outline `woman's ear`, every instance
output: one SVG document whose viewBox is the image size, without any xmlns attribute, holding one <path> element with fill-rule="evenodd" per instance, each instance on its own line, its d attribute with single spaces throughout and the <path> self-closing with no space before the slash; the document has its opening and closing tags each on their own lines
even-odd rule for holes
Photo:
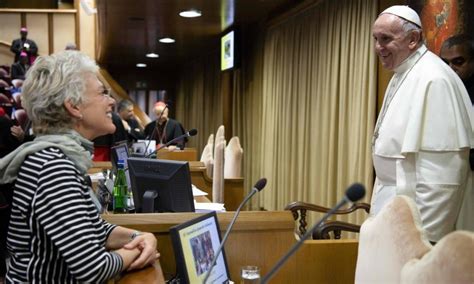
<svg viewBox="0 0 474 284">
<path fill-rule="evenodd" d="M 65 108 L 72 117 L 80 120 L 84 117 L 83 116 L 80 109 L 77 105 L 72 104 L 70 100 L 68 100 L 64 102 L 64 106 Z"/>
</svg>

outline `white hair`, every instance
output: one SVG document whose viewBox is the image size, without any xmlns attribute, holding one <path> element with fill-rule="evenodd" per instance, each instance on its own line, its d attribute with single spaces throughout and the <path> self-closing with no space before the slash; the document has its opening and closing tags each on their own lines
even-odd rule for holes
<svg viewBox="0 0 474 284">
<path fill-rule="evenodd" d="M 69 101 L 74 105 L 80 105 L 84 99 L 84 94 L 86 87 L 86 76 L 96 74 L 99 68 L 94 61 L 87 56 L 77 51 L 66 51 L 48 56 L 43 56 L 39 57 L 28 71 L 22 89 L 22 103 L 32 123 L 35 134 L 60 133 L 72 128 L 74 120 L 67 111 L 64 106 L 64 102 Z"/>
</svg>

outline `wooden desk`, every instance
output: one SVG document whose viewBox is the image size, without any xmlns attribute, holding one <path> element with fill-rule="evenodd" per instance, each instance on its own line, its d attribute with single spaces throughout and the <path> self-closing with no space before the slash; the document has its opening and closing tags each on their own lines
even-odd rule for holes
<svg viewBox="0 0 474 284">
<path fill-rule="evenodd" d="M 244 178 L 233 178 L 231 179 L 224 179 L 224 201 L 225 207 L 227 211 L 235 211 L 243 200 L 244 196 L 244 188 L 243 190 Z M 212 186 L 213 182 L 212 178 L 208 176 L 206 168 L 202 162 L 189 162 L 190 167 L 191 181 L 197 188 L 209 194 L 208 195 L 209 199 L 212 199 Z"/>
<path fill-rule="evenodd" d="M 143 269 L 124 273 L 120 278 L 108 281 L 108 284 L 122 284 L 145 283 L 166 283 L 163 274 L 160 263 L 158 259 L 155 264 L 152 266 L 147 267 Z"/>
<path fill-rule="evenodd" d="M 156 156 L 158 160 L 159 159 L 172 160 L 185 161 L 198 161 L 197 149 L 193 148 L 185 148 L 182 150 L 177 149 L 173 151 L 168 150 L 167 148 L 163 148 L 158 151 Z"/>
<path fill-rule="evenodd" d="M 112 163 L 109 161 L 93 161 L 92 167 L 88 170 L 88 174 L 93 174 L 101 172 L 105 169 L 112 169 Z"/>
<path fill-rule="evenodd" d="M 240 281 L 240 268 L 244 265 L 256 265 L 260 267 L 262 275 L 265 275 L 296 241 L 294 234 L 294 222 L 290 211 L 246 211 L 241 213 L 237 220 L 225 246 L 225 251 L 228 262 L 231 279 L 236 282 Z M 356 240 L 312 240 L 306 242 L 295 255 L 291 257 L 277 274 L 272 279 L 271 283 L 354 283 L 354 278 L 358 244 Z M 154 233 L 158 241 L 159 250 L 161 254 L 160 262 L 166 279 L 174 275 L 176 271 L 174 254 L 169 233 L 170 227 L 192 219 L 202 214 L 196 213 L 163 213 L 155 214 L 108 215 L 103 218 L 112 223 L 140 230 Z M 217 213 L 222 235 L 232 219 L 234 212 Z"/>
</svg>

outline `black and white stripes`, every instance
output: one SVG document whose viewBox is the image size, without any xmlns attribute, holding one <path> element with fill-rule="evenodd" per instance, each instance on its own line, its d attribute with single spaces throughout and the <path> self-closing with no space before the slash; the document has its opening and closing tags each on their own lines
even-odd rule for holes
<svg viewBox="0 0 474 284">
<path fill-rule="evenodd" d="M 75 283 L 79 282 L 98 283 L 103 282 L 117 274 L 122 269 L 123 261 L 119 255 L 107 251 L 105 247 L 106 239 L 115 226 L 107 223 L 100 218 L 83 178 L 76 169 L 73 164 L 59 149 L 51 147 L 27 157 L 20 169 L 15 185 L 11 217 L 8 234 L 7 245 L 11 257 L 7 275 L 7 282 Z"/>
</svg>

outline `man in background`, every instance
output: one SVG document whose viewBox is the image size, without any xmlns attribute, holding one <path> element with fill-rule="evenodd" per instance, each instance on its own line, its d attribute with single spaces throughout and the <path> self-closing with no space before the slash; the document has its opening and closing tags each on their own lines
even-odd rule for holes
<svg viewBox="0 0 474 284">
<path fill-rule="evenodd" d="M 465 34 L 460 34 L 451 37 L 444 41 L 441 48 L 440 57 L 456 72 L 463 82 L 469 94 L 472 103 L 474 104 L 474 38 Z"/>
<path fill-rule="evenodd" d="M 472 178 L 469 172 L 469 149 L 474 147 L 474 118 L 468 94 L 461 80 L 440 58 L 428 50 L 423 43 L 421 21 L 416 12 L 407 6 L 392 6 L 381 13 L 373 25 L 373 36 L 375 43 L 375 50 L 384 68 L 395 72 L 386 91 L 383 105 L 376 124 L 372 144 L 373 159 L 376 177 L 372 199 L 371 214 L 377 214 L 395 195 L 406 195 L 415 201 L 420 212 L 424 230 L 431 242 L 437 242 L 444 236 L 454 230 L 465 192 L 468 188 Z"/>
<path fill-rule="evenodd" d="M 14 63 L 19 61 L 21 52 L 26 52 L 28 56 L 28 62 L 30 65 L 33 64 L 37 56 L 38 48 L 36 44 L 33 40 L 27 38 L 28 31 L 26 27 L 22 27 L 20 30 L 20 38 L 18 39 L 13 40 L 12 44 L 11 45 L 11 49 L 10 49 L 15 55 Z"/>
<path fill-rule="evenodd" d="M 165 103 L 160 101 L 155 104 L 154 109 L 157 119 L 149 123 L 145 128 L 145 136 L 156 141 L 157 145 L 161 145 L 165 144 L 173 139 L 183 135 L 185 131 L 182 125 L 177 121 L 168 117 L 169 113 L 168 107 Z M 187 141 L 186 137 L 170 145 L 175 145 L 181 149 L 184 149 L 185 144 Z"/>
<path fill-rule="evenodd" d="M 133 103 L 128 100 L 123 100 L 118 103 L 117 108 L 118 115 L 120 116 L 123 126 L 128 138 L 128 142 L 133 142 L 145 138 L 141 127 L 137 120 L 135 119 L 133 109 Z"/>
<path fill-rule="evenodd" d="M 12 79 L 16 79 L 25 80 L 25 76 L 30 66 L 29 62 L 28 55 L 26 52 L 22 51 L 20 54 L 20 60 L 11 65 L 11 77 Z"/>
<path fill-rule="evenodd" d="M 474 111 L 474 38 L 466 34 L 458 34 L 460 35 L 455 35 L 445 40 L 441 48 L 440 57 L 456 72 L 463 82 L 469 94 Z M 472 221 L 462 216 L 474 216 L 474 190 L 472 190 L 474 184 L 471 184 L 471 192 L 467 191 L 464 200 L 464 204 L 462 210 L 468 210 L 462 213 L 461 217 L 458 221 L 458 227 L 474 230 L 474 225 Z M 471 170 L 471 175 L 474 175 L 474 149 L 471 149 L 469 158 Z"/>
</svg>

